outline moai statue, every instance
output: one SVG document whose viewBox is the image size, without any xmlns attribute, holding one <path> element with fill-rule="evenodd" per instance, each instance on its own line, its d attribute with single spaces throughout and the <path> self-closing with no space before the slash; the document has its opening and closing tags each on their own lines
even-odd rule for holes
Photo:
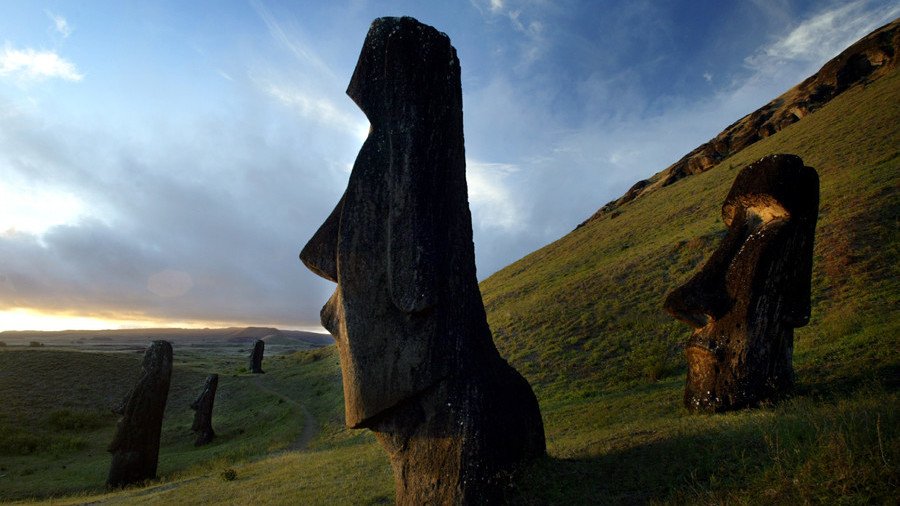
<svg viewBox="0 0 900 506">
<path fill-rule="evenodd" d="M 688 370 L 684 401 L 689 410 L 711 412 L 734 410 L 773 400 L 793 386 L 792 354 L 793 350 L 793 329 L 809 322 L 813 243 L 818 212 L 819 182 L 817 172 L 795 155 L 779 154 L 765 157 L 742 170 L 738 175 L 722 207 L 722 215 L 728 231 L 718 248 L 698 273 L 666 297 L 664 308 L 676 318 L 696 327 L 686 346 Z"/>
<path fill-rule="evenodd" d="M 257 340 L 254 345 L 253 349 L 250 356 L 250 372 L 256 374 L 261 374 L 265 372 L 261 369 L 261 365 L 264 353 L 265 343 L 263 340 Z"/>
<path fill-rule="evenodd" d="M 503 492 L 498 478 L 526 460 L 545 454 L 543 426 L 537 402 L 528 382 L 499 356 L 492 340 L 476 278 L 471 220 L 467 199 L 459 60 L 447 36 L 411 18 L 379 18 L 372 23 L 347 92 L 368 118 L 372 128 L 359 153 L 342 199 L 299 256 L 314 273 L 337 283 L 337 289 L 322 310 L 322 322 L 337 341 L 342 372 L 347 426 L 371 429 L 388 454 L 394 470 L 397 504 L 477 504 L 501 501 Z"/>
<path fill-rule="evenodd" d="M 145 353 L 143 360 L 143 372 L 137 383 L 125 398 L 121 406 L 114 410 L 123 417 L 118 421 L 115 436 L 107 449 L 113 454 L 107 482 L 107 487 L 114 488 L 142 482 L 156 477 L 160 439 L 161 427 L 169 389 L 172 369 L 172 346 L 166 341 L 159 340 L 153 342 Z"/>
<path fill-rule="evenodd" d="M 218 374 L 211 374 L 207 378 L 203 389 L 195 401 L 190 405 L 191 409 L 195 411 L 195 415 L 191 429 L 196 435 L 195 446 L 201 446 L 207 444 L 213 440 L 215 436 L 211 423 L 212 413 L 218 382 Z"/>
</svg>

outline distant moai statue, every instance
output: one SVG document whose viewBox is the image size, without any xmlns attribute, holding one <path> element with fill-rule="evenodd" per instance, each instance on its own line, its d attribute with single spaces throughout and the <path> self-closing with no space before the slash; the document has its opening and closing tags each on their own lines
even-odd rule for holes
<svg viewBox="0 0 900 506">
<path fill-rule="evenodd" d="M 169 389 L 172 370 L 172 346 L 166 341 L 159 340 L 153 342 L 144 354 L 141 375 L 136 384 L 118 407 L 114 411 L 122 416 L 118 422 L 115 435 L 108 449 L 113 455 L 106 486 L 113 488 L 141 482 L 156 477 L 162 421 Z"/>
<path fill-rule="evenodd" d="M 211 423 L 213 407 L 219 378 L 218 374 L 211 374 L 206 379 L 204 387 L 196 400 L 192 402 L 190 406 L 195 412 L 193 423 L 191 429 L 196 435 L 195 446 L 201 446 L 207 444 L 213 440 L 215 436 Z"/>
<path fill-rule="evenodd" d="M 371 25 L 347 92 L 369 119 L 372 128 L 359 153 L 341 201 L 299 255 L 309 269 L 339 286 L 322 311 L 322 323 L 336 339 L 342 371 L 347 426 L 372 430 L 392 461 L 398 505 L 501 503 L 508 474 L 525 461 L 545 454 L 544 430 L 537 401 L 527 381 L 500 356 L 493 343 L 477 281 L 470 212 L 468 208 L 459 60 L 447 36 L 411 18 L 378 18 Z"/>
<path fill-rule="evenodd" d="M 260 374 L 264 373 L 261 366 L 264 354 L 265 342 L 261 339 L 256 341 L 250 356 L 250 372 L 256 374 Z"/>
<path fill-rule="evenodd" d="M 809 322 L 813 242 L 818 213 L 819 181 L 816 171 L 794 155 L 779 154 L 765 157 L 742 170 L 738 175 L 722 207 L 723 220 L 728 228 L 727 234 L 699 272 L 665 298 L 664 307 L 674 317 L 696 327 L 686 346 L 688 369 L 684 401 L 687 408 L 693 411 L 718 412 L 739 409 L 777 398 L 793 386 L 793 329 Z"/>
</svg>

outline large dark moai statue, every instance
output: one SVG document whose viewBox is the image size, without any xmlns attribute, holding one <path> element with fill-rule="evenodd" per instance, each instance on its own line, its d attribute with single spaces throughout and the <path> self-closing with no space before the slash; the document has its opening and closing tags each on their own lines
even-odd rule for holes
<svg viewBox="0 0 900 506">
<path fill-rule="evenodd" d="M 368 117 L 372 128 L 358 155 L 344 197 L 299 255 L 308 268 L 339 286 L 322 310 L 322 323 L 336 339 L 341 363 L 347 426 L 372 429 L 393 463 L 397 504 L 481 504 L 503 499 L 498 477 L 523 461 L 545 454 L 543 427 L 537 401 L 528 383 L 500 357 L 492 341 L 476 278 L 470 213 L 467 200 L 459 60 L 447 36 L 412 18 L 377 18 L 370 28 L 347 92 Z"/>
<path fill-rule="evenodd" d="M 669 294 L 664 303 L 667 312 L 696 328 L 686 346 L 688 370 L 684 401 L 688 409 L 696 411 L 726 411 L 755 405 L 762 401 L 771 400 L 793 387 L 793 329 L 809 322 L 813 241 L 818 212 L 819 184 L 817 172 L 795 155 L 778 154 L 765 157 L 742 170 L 738 175 L 722 207 L 723 219 L 728 228 L 727 235 L 700 271 L 686 283 Z"/>
<path fill-rule="evenodd" d="M 253 349 L 250 356 L 250 372 L 256 374 L 260 374 L 264 373 L 261 366 L 264 354 L 265 342 L 262 340 L 257 340 L 254 345 Z"/>
<path fill-rule="evenodd" d="M 195 401 L 191 402 L 190 408 L 196 412 L 191 429 L 196 434 L 195 446 L 201 446 L 207 444 L 213 440 L 215 436 L 211 423 L 213 407 L 219 378 L 217 374 L 212 374 L 207 377 L 203 389 Z"/>
<path fill-rule="evenodd" d="M 125 398 L 121 406 L 114 410 L 123 417 L 118 422 L 115 435 L 108 448 L 112 455 L 112 460 L 107 481 L 107 487 L 119 487 L 155 478 L 157 469 L 161 427 L 169 389 L 172 369 L 172 348 L 169 342 L 159 340 L 152 343 L 144 355 L 141 376 L 136 384 Z"/>
</svg>

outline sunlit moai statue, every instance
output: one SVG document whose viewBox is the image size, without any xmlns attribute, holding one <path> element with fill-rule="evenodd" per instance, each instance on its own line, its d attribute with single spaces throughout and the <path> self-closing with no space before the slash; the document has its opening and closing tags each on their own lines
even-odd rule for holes
<svg viewBox="0 0 900 506">
<path fill-rule="evenodd" d="M 743 408 L 776 398 L 793 387 L 793 329 L 809 322 L 813 241 L 818 212 L 819 184 L 817 172 L 795 155 L 779 154 L 765 157 L 742 170 L 738 175 L 722 207 L 722 215 L 728 230 L 720 245 L 697 274 L 667 296 L 664 306 L 673 316 L 696 328 L 686 346 L 688 370 L 684 401 L 689 410 L 717 412 Z"/>
<path fill-rule="evenodd" d="M 215 435 L 211 423 L 213 407 L 219 378 L 217 374 L 211 374 L 206 379 L 203 389 L 195 401 L 191 402 L 190 408 L 196 412 L 191 429 L 196 434 L 195 446 L 201 446 L 209 443 L 214 439 Z"/>
<path fill-rule="evenodd" d="M 172 369 L 172 346 L 166 341 L 159 340 L 152 343 L 145 353 L 142 366 L 143 370 L 140 378 L 115 412 L 121 415 L 113 440 L 107 450 L 113 454 L 106 486 L 113 488 L 142 482 L 156 477 L 160 439 L 161 427 L 169 389 Z"/>
<path fill-rule="evenodd" d="M 347 92 L 369 119 L 372 129 L 359 152 L 344 197 L 299 255 L 308 268 L 339 286 L 322 310 L 322 323 L 336 339 L 341 363 L 347 426 L 372 429 L 392 460 L 398 504 L 480 504 L 503 500 L 500 478 L 523 461 L 545 454 L 543 427 L 537 401 L 528 383 L 499 356 L 492 340 L 476 279 L 471 221 L 467 198 L 459 60 L 447 36 L 413 18 L 377 18 L 370 28 Z"/>
<path fill-rule="evenodd" d="M 262 340 L 257 340 L 254 345 L 253 349 L 250 356 L 250 372 L 256 374 L 260 374 L 264 373 L 261 366 L 264 354 L 265 342 Z"/>
</svg>

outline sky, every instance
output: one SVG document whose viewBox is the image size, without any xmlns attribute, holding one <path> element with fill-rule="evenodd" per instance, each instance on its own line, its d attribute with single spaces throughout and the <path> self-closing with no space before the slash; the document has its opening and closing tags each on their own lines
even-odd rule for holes
<svg viewBox="0 0 900 506">
<path fill-rule="evenodd" d="M 370 21 L 379 16 L 410 15 L 448 34 L 461 60 L 468 183 L 479 280 L 561 236 L 637 181 L 660 171 L 731 124 L 804 79 L 854 41 L 900 15 L 900 0 L 596 1 L 507 0 L 385 1 L 34 1 L 0 0 L 0 205 L 0 330 L 253 325 L 320 330 L 318 311 L 335 287 L 305 269 L 296 256 L 340 198 L 369 124 L 345 93 Z"/>
</svg>

